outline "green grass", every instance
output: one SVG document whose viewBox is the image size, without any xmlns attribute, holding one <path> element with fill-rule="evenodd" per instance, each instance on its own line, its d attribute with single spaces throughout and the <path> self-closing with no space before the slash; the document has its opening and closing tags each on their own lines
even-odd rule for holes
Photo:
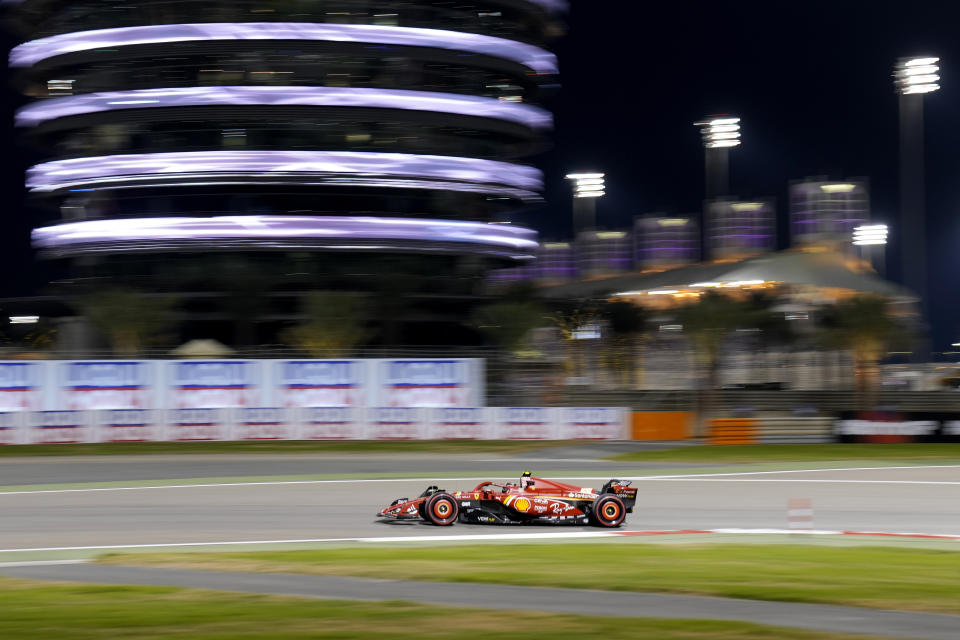
<svg viewBox="0 0 960 640">
<path fill-rule="evenodd" d="M 433 581 L 468 582 L 646 592 L 696 594 L 751 599 L 836 604 L 919 611 L 960 613 L 960 551 L 873 547 L 842 548 L 798 545 L 667 545 L 582 543 L 574 544 L 483 546 L 460 546 L 449 548 L 349 548 L 297 551 L 108 555 L 101 560 L 108 563 L 242 571 L 303 573 Z"/>
<path fill-rule="evenodd" d="M 309 454 L 376 453 L 474 453 L 478 452 L 515 453 L 545 448 L 569 445 L 569 441 L 494 441 L 433 440 L 429 441 L 301 441 L 241 442 L 173 442 L 105 443 L 50 445 L 21 445 L 0 447 L 0 457 L 27 456 L 120 455 L 178 454 L 271 454 L 286 453 Z"/>
<path fill-rule="evenodd" d="M 854 640 L 863 636 L 811 632 L 736 622 L 692 620 L 635 619 L 579 616 L 538 612 L 499 612 L 480 609 L 426 606 L 399 602 L 367 603 L 228 593 L 161 587 L 106 586 L 78 584 L 52 584 L 0 578 L 0 637 L 15 640 L 99 640 L 106 637 L 139 640 L 186 638 L 193 640 L 233 640 L 356 639 L 386 636 L 401 639 L 474 639 L 480 637 L 516 638 L 526 640 L 555 640 L 559 637 L 602 637 L 614 640 L 642 637 L 664 640 L 698 640 L 706 637 L 724 640 Z"/>
<path fill-rule="evenodd" d="M 849 461 L 949 461 L 960 462 L 960 444 L 944 443 L 940 444 L 795 444 L 767 445 L 693 446 L 651 451 L 630 452 L 614 456 L 610 460 L 628 462 L 673 462 L 728 463 L 798 462 Z"/>
</svg>

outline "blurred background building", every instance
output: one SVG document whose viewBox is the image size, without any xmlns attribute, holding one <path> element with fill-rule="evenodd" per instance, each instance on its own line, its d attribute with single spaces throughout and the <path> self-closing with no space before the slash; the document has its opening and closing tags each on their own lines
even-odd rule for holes
<svg viewBox="0 0 960 640">
<path fill-rule="evenodd" d="M 799 247 L 819 247 L 850 251 L 853 231 L 870 220 L 869 188 L 865 179 L 854 179 L 839 181 L 809 179 L 791 182 L 789 191 L 790 203 L 791 245 Z"/>
<path fill-rule="evenodd" d="M 639 217 L 634 220 L 633 233 L 635 268 L 641 270 L 662 270 L 698 262 L 700 258 L 700 230 L 695 216 L 667 216 L 659 214 Z"/>
<path fill-rule="evenodd" d="M 715 261 L 736 261 L 773 251 L 776 247 L 776 214 L 772 201 L 766 200 L 741 201 L 729 198 L 723 198 L 708 201 L 705 208 L 707 216 L 705 242 L 709 259 Z"/>
<path fill-rule="evenodd" d="M 633 263 L 632 254 L 633 250 L 631 237 L 629 231 L 581 231 L 575 239 L 575 257 L 578 275 L 581 279 L 608 275 L 630 271 Z"/>
<path fill-rule="evenodd" d="M 523 159 L 540 151 L 553 119 L 540 103 L 558 68 L 548 42 L 562 31 L 555 13 L 562 3 L 539 0 L 492 0 L 452 3 L 443 0 L 288 2 L 276 0 L 20 0 L 14 19 L 25 43 L 11 51 L 18 89 L 34 100 L 16 115 L 30 145 L 47 157 L 28 172 L 27 184 L 38 211 L 34 244 L 46 258 L 65 262 L 64 284 L 71 292 L 108 284 L 184 294 L 191 319 L 182 337 L 231 337 L 222 298 L 267 298 L 267 306 L 246 308 L 258 321 L 247 341 L 265 343 L 297 313 L 297 297 L 309 290 L 337 289 L 411 301 L 388 315 L 416 320 L 391 332 L 393 341 L 436 343 L 439 330 L 448 341 L 470 340 L 462 321 L 487 270 L 532 259 L 537 249 L 535 232 L 509 224 L 511 213 L 540 200 L 543 176 Z"/>
</svg>

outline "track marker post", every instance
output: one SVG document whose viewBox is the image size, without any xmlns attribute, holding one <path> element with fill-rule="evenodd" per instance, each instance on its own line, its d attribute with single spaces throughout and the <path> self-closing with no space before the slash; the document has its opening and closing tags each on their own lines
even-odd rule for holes
<svg viewBox="0 0 960 640">
<path fill-rule="evenodd" d="M 814 529 L 814 512 L 812 499 L 808 498 L 792 498 L 788 500 L 787 511 L 787 521 L 788 529 L 792 531 L 808 531 Z"/>
</svg>

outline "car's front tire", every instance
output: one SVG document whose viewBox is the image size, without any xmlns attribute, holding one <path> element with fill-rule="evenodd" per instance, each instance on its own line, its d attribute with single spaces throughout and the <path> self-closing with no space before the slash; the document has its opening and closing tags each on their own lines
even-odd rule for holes
<svg viewBox="0 0 960 640">
<path fill-rule="evenodd" d="M 459 515 L 459 505 L 456 499 L 448 493 L 442 492 L 438 492 L 431 496 L 424 504 L 424 509 L 426 520 L 437 526 L 445 526 L 452 525 L 457 519 Z"/>
</svg>

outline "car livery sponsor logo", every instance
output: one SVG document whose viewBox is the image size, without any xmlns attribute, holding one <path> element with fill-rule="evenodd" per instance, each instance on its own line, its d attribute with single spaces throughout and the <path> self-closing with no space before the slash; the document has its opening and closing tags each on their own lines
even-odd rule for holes
<svg viewBox="0 0 960 640">
<path fill-rule="evenodd" d="M 514 502 L 513 506 L 516 510 L 525 512 L 529 510 L 531 505 L 530 501 L 526 498 L 519 498 Z"/>
<path fill-rule="evenodd" d="M 554 514 L 558 514 L 562 513 L 567 510 L 567 505 L 563 503 L 557 502 L 550 506 L 551 510 Z"/>
<path fill-rule="evenodd" d="M 543 505 L 545 504 L 549 504 L 549 500 L 546 498 L 538 497 L 533 500 L 534 504 Z"/>
<path fill-rule="evenodd" d="M 583 499 L 590 499 L 597 497 L 591 493 L 577 493 L 571 492 L 566 494 L 566 497 L 572 498 Z"/>
<path fill-rule="evenodd" d="M 534 511 L 537 513 L 543 513 L 547 511 L 547 506 L 543 505 L 538 505 L 534 507 Z"/>
<path fill-rule="evenodd" d="M 479 500 L 480 498 L 480 493 L 474 493 L 473 495 L 475 500 Z"/>
</svg>

